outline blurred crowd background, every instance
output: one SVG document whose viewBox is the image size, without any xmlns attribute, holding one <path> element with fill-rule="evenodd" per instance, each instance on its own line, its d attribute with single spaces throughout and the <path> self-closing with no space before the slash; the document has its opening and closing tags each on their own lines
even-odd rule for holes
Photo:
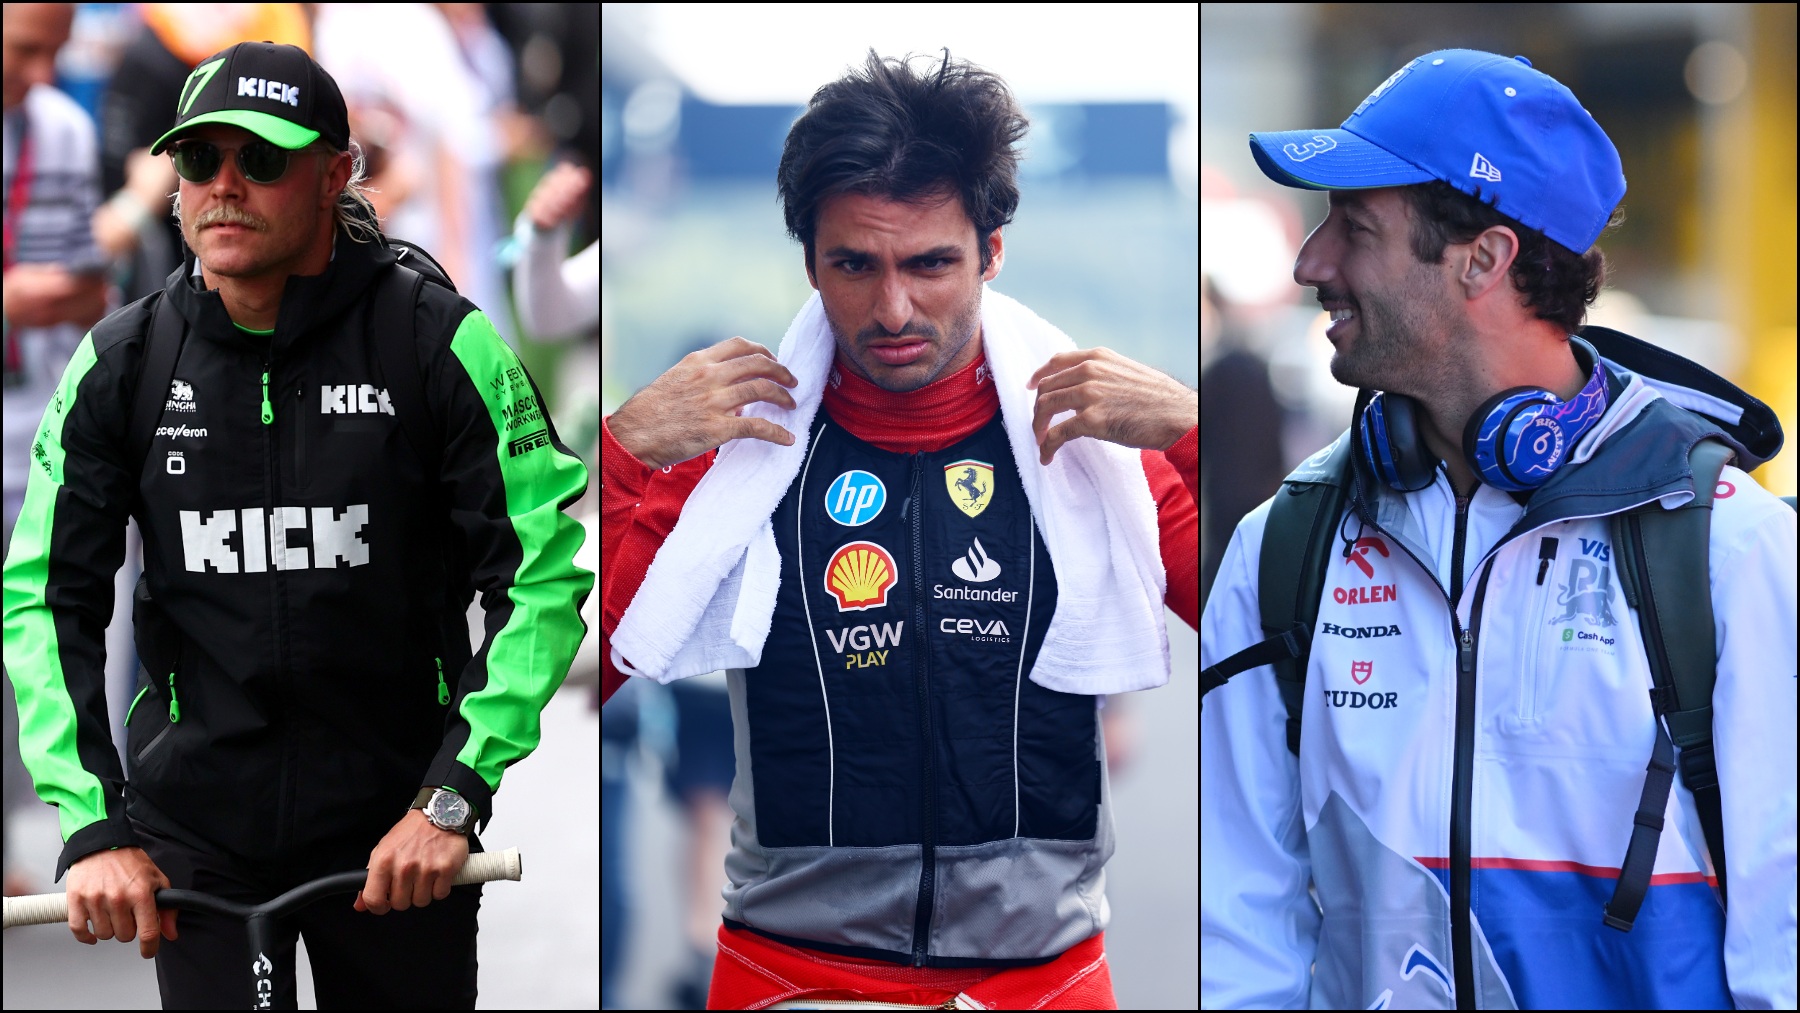
<svg viewBox="0 0 1800 1013">
<path fill-rule="evenodd" d="M 786 236 L 774 184 L 785 133 L 815 90 L 864 62 L 866 56 L 967 59 L 1007 80 L 1029 116 L 1017 218 L 1006 231 L 1006 267 L 990 286 L 1022 301 L 1085 347 L 1107 346 L 1193 385 L 1198 383 L 1198 10 L 1194 5 L 1128 4 L 1038 10 L 1005 5 L 869 4 L 827 8 L 808 4 L 711 5 L 606 4 L 602 13 L 601 320 L 602 405 L 608 413 L 686 354 L 739 334 L 774 349 L 810 294 L 800 246 Z M 720 916 L 731 812 L 724 801 L 735 769 L 723 676 L 716 673 L 662 687 L 635 678 L 608 703 L 602 714 L 602 998 L 606 1008 L 697 1008 L 704 1003 Z M 1109 699 L 1105 713 L 1119 846 L 1107 872 L 1113 916 L 1107 946 L 1121 1008 L 1197 1007 L 1197 689 L 1179 678 L 1152 696 Z M 1177 671 L 1197 669 L 1196 632 L 1170 617 Z"/>
<path fill-rule="evenodd" d="M 241 41 L 271 41 L 304 47 L 336 80 L 347 103 L 351 133 L 367 158 L 372 196 L 384 233 L 426 249 L 515 349 L 539 384 L 563 442 L 599 474 L 599 196 L 597 179 L 603 121 L 616 133 L 618 117 L 600 111 L 600 4 L 481 3 L 7 3 L 5 7 L 6 378 L 5 407 L 5 525 L 9 535 L 23 497 L 30 437 L 81 336 L 103 315 L 161 288 L 182 259 L 183 241 L 169 209 L 177 181 L 167 156 L 149 156 L 148 147 L 173 124 L 180 88 L 201 59 Z M 515 813 L 557 814 L 555 833 L 522 817 L 500 830 L 535 856 L 548 896 L 593 895 L 598 882 L 591 810 L 562 793 L 569 768 L 590 769 L 597 736 L 597 594 L 588 603 L 589 636 L 562 693 L 545 715 L 545 757 L 533 756 L 506 778 Z M 518 894 L 495 888 L 484 905 L 483 960 L 512 970 L 484 975 L 483 1001 L 511 1008 L 594 1008 L 597 935 L 590 908 L 506 911 Z M 6 894 L 48 891 L 58 838 L 54 811 L 38 802 L 18 758 L 15 700 L 6 687 Z M 27 1003 L 27 980 L 59 988 L 76 974 L 126 1009 L 155 998 L 146 967 L 104 964 L 82 947 L 63 944 L 36 974 L 12 973 L 17 954 L 49 937 L 7 933 L 7 1004 Z M 136 669 L 127 607 L 116 607 L 107 642 L 109 694 L 118 743 Z M 62 249 L 15 245 L 16 224 L 27 213 L 60 215 L 66 226 Z M 572 511 L 590 530 L 577 564 L 598 572 L 598 483 Z M 123 602 L 142 562 L 134 528 L 117 585 Z M 565 819 L 577 812 L 587 828 L 570 836 Z M 471 611 L 471 635 L 482 636 L 478 604 Z"/>
<path fill-rule="evenodd" d="M 1248 149 L 1249 132 L 1336 126 L 1381 82 L 1412 57 L 1445 47 L 1527 55 L 1535 67 L 1569 87 L 1619 148 L 1628 184 L 1624 225 L 1602 240 L 1609 282 L 1587 319 L 1668 348 L 1731 380 L 1774 408 L 1790 438 L 1789 450 L 1753 474 L 1779 496 L 1795 493 L 1796 360 L 1795 5 L 1734 3 L 1616 4 L 1227 4 L 1201 4 L 1202 536 L 1204 594 L 1238 518 L 1274 492 L 1285 473 L 1348 426 L 1355 392 L 1331 380 L 1325 314 L 1291 276 L 1298 245 L 1327 212 L 1326 195 L 1274 185 L 1257 168 Z"/>
</svg>

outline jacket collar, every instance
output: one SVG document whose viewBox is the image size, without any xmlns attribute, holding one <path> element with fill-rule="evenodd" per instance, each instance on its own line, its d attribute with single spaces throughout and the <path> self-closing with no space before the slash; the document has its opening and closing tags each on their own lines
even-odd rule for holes
<svg viewBox="0 0 1800 1013">
<path fill-rule="evenodd" d="M 1721 439 L 1735 450 L 1740 468 L 1754 468 L 1778 453 L 1783 440 L 1778 420 L 1767 406 L 1724 379 L 1678 355 L 1608 328 L 1586 327 L 1580 334 L 1599 350 L 1613 396 L 1600 423 L 1577 444 L 1568 463 L 1525 500 L 1526 511 L 1506 538 L 1559 520 L 1616 514 L 1659 498 L 1671 509 L 1692 498 L 1692 474 L 1688 459 L 1690 449 L 1703 438 Z M 1382 486 L 1361 454 L 1352 452 L 1352 503 L 1359 515 L 1374 523 L 1388 515 L 1384 503 L 1404 511 L 1401 494 Z M 1356 431 L 1354 426 L 1342 439 L 1353 440 Z"/>
<path fill-rule="evenodd" d="M 381 272 L 396 261 L 395 255 L 385 242 L 385 237 L 369 243 L 357 243 L 340 227 L 334 237 L 334 253 L 324 273 L 314 276 L 290 276 L 285 285 L 272 342 L 244 333 L 233 324 L 217 290 L 206 289 L 195 253 L 184 246 L 183 264 L 168 277 L 165 290 L 171 304 L 183 315 L 196 335 L 277 358 L 290 350 L 312 330 L 356 305 Z"/>
</svg>

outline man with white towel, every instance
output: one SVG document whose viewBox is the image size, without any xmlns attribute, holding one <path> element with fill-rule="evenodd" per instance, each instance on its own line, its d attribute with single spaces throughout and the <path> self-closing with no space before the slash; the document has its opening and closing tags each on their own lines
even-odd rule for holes
<svg viewBox="0 0 1800 1013">
<path fill-rule="evenodd" d="M 1170 677 L 1164 605 L 1197 626 L 1197 391 L 1106 349 L 1085 350 L 1026 308 L 986 286 L 1004 264 L 1002 233 L 1018 203 L 1015 148 L 1028 124 L 1000 78 L 950 57 L 923 75 L 871 52 L 866 67 L 820 89 L 788 135 L 777 179 L 789 231 L 802 245 L 812 296 L 774 353 L 739 336 L 687 356 L 606 419 L 602 439 L 603 695 L 634 674 L 664 682 L 725 669 L 734 719 L 737 774 L 730 796 L 736 815 L 710 1009 L 824 1000 L 982 1008 L 1116 1008 L 1104 955 L 1104 865 L 1114 849 L 1097 698 L 1160 685 Z"/>
</svg>

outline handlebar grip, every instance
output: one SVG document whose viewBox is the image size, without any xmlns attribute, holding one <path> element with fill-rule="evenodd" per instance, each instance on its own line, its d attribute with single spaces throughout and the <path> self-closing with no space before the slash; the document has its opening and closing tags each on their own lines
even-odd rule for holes
<svg viewBox="0 0 1800 1013">
<path fill-rule="evenodd" d="M 66 923 L 68 919 L 67 893 L 54 893 L 4 898 L 4 928 L 32 925 Z M 467 885 L 501 880 L 520 881 L 522 874 L 522 858 L 518 847 L 470 855 L 455 881 L 455 885 Z"/>
<path fill-rule="evenodd" d="M 522 874 L 522 859 L 518 847 L 512 847 L 500 852 L 488 852 L 470 855 L 455 881 L 455 885 L 466 885 L 501 880 L 520 881 Z"/>
<path fill-rule="evenodd" d="M 61 923 L 67 923 L 68 913 L 66 892 L 15 897 L 5 897 L 4 902 L 4 928 L 9 929 L 18 926 Z"/>
</svg>

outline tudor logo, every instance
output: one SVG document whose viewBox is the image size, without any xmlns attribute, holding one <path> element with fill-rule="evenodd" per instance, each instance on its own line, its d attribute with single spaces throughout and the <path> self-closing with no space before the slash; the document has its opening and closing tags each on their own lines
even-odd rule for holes
<svg viewBox="0 0 1800 1013">
<path fill-rule="evenodd" d="M 1326 707 L 1350 709 L 1391 709 L 1397 707 L 1397 692 L 1324 689 Z M 1356 685 L 1364 685 L 1372 679 L 1373 661 L 1351 661 L 1351 676 Z"/>
<path fill-rule="evenodd" d="M 824 582 L 826 589 L 836 601 L 840 612 L 858 611 L 886 606 L 889 592 L 897 582 L 897 567 L 891 554 L 882 546 L 866 541 L 853 541 L 842 546 L 832 555 L 825 568 Z"/>
<path fill-rule="evenodd" d="M 1368 577 L 1373 578 L 1375 572 L 1373 566 L 1365 557 L 1368 550 L 1372 548 L 1382 557 L 1387 557 L 1391 554 L 1381 538 L 1371 537 L 1358 538 L 1353 546 L 1345 554 L 1347 563 L 1354 563 Z"/>
<path fill-rule="evenodd" d="M 1326 622 L 1321 624 L 1322 630 L 1325 634 L 1353 639 L 1379 637 L 1401 636 L 1402 632 L 1397 625 L 1358 627 L 1345 627 Z"/>
</svg>

